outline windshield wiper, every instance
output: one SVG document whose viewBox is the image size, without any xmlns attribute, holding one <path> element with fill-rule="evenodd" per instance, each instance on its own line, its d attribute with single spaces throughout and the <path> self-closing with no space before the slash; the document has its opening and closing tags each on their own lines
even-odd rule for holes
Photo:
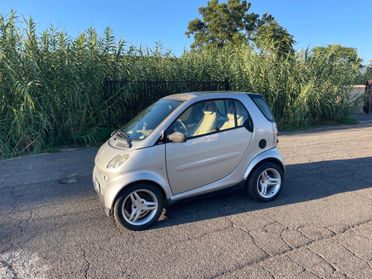
<svg viewBox="0 0 372 279">
<path fill-rule="evenodd" d="M 128 147 L 131 148 L 132 146 L 132 141 L 128 135 L 124 132 L 120 130 L 118 130 L 114 131 L 111 135 L 114 135 L 114 140 L 116 139 L 115 135 L 116 136 L 121 139 L 123 139 L 128 143 Z"/>
</svg>

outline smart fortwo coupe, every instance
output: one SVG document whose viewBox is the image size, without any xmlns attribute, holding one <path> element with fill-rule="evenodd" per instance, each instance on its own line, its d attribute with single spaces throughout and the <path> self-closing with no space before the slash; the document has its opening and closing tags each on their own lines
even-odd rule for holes
<svg viewBox="0 0 372 279">
<path fill-rule="evenodd" d="M 261 202 L 272 201 L 280 194 L 284 181 L 284 167 L 281 156 L 277 148 L 277 128 L 269 108 L 262 95 L 249 93 L 227 92 L 198 92 L 170 95 L 159 100 L 138 115 L 121 129 L 113 133 L 110 139 L 102 145 L 96 156 L 93 177 L 94 188 L 104 205 L 106 214 L 113 215 L 118 224 L 132 230 L 143 230 L 156 222 L 161 214 L 164 207 L 178 200 L 226 188 L 243 182 L 250 197 Z"/>
</svg>

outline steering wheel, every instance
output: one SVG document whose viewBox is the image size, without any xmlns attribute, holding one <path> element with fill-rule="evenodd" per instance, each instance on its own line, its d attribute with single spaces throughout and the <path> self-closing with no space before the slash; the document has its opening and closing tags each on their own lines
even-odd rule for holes
<svg viewBox="0 0 372 279">
<path fill-rule="evenodd" d="M 184 122 L 180 119 L 177 119 L 176 122 L 177 124 L 176 129 L 178 130 L 187 136 L 188 136 L 188 129 Z"/>
</svg>

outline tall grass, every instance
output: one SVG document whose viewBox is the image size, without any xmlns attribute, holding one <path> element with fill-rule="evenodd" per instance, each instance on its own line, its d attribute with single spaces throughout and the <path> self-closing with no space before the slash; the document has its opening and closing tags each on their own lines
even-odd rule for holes
<svg viewBox="0 0 372 279">
<path fill-rule="evenodd" d="M 31 18 L 19 26 L 20 21 L 13 12 L 7 17 L 0 16 L 0 157 L 7 157 L 28 152 L 37 152 L 46 147 L 79 143 L 93 144 L 101 142 L 113 128 L 121 126 L 136 110 L 132 108 L 144 104 L 138 104 L 130 87 L 124 88 L 107 97 L 103 89 L 104 81 L 108 79 L 139 80 L 222 80 L 229 79 L 233 90 L 260 92 L 266 96 L 281 127 L 291 127 L 306 126 L 324 120 L 336 120 L 347 114 L 350 107 L 348 99 L 349 86 L 355 78 L 357 71 L 353 66 L 344 61 L 335 62 L 323 57 L 316 57 L 309 51 L 300 52 L 294 56 L 278 60 L 272 57 L 259 55 L 248 46 L 227 46 L 220 50 L 205 49 L 187 52 L 177 58 L 163 50 L 160 44 L 151 50 L 126 45 L 124 41 L 117 41 L 108 27 L 101 36 L 92 28 L 74 38 L 61 31 L 51 28 L 37 35 L 35 23 Z M 154 92 L 152 98 L 154 102 L 160 95 Z"/>
</svg>

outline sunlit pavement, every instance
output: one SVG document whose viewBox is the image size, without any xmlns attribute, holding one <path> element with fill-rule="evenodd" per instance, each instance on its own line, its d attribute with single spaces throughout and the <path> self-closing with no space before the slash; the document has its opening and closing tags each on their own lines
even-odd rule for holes
<svg viewBox="0 0 372 279">
<path fill-rule="evenodd" d="M 283 278 L 372 278 L 372 123 L 360 125 L 287 134 L 280 137 L 280 148 L 287 164 L 287 182 L 282 194 L 275 202 L 262 204 L 249 200 L 241 190 L 230 193 L 183 202 L 168 209 L 157 226 L 147 231 L 133 232 L 119 229 L 112 219 L 106 217 L 102 206 L 93 191 L 90 176 L 93 160 L 96 150 L 92 148 L 37 155 L 9 160 L 0 161 L 0 278 Z M 66 185 L 58 180 L 71 176 Z"/>
</svg>

